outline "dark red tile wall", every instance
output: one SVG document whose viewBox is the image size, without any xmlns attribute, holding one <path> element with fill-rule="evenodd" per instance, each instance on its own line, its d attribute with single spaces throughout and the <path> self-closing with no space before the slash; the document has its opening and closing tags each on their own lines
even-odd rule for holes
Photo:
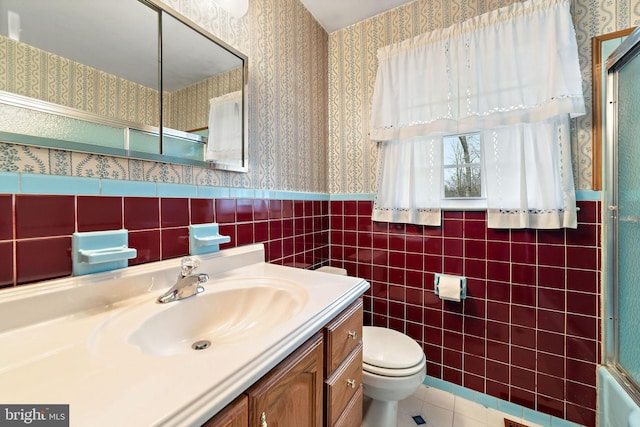
<svg viewBox="0 0 640 427">
<path fill-rule="evenodd" d="M 308 201 L 249 199 L 203 199 L 136 197 L 16 195 L 0 195 L 0 288 L 71 275 L 71 234 L 75 231 L 93 231 L 129 228 L 129 245 L 139 250 L 131 265 L 187 255 L 188 251 L 188 224 L 219 222 L 221 233 L 232 237 L 223 248 L 264 242 L 268 262 L 313 269 L 328 262 L 347 269 L 349 273 L 367 279 L 372 286 L 365 296 L 366 323 L 402 330 L 421 343 L 428 357 L 428 374 L 515 403 L 588 426 L 595 426 L 596 367 L 600 360 L 600 207 L 598 202 L 579 202 L 578 226 L 577 230 L 487 230 L 484 212 L 445 212 L 441 228 L 371 222 L 371 201 Z M 460 274 L 468 277 L 468 298 L 462 303 L 443 302 L 433 295 L 434 273 Z"/>
<path fill-rule="evenodd" d="M 75 232 L 110 230 L 125 228 L 129 230 L 129 245 L 137 249 L 138 255 L 128 263 L 132 265 L 184 256 L 189 252 L 188 225 L 219 221 L 221 234 L 231 236 L 231 242 L 221 246 L 225 248 L 255 243 L 264 243 L 268 262 L 307 268 L 313 268 L 327 263 L 329 255 L 328 201 L 269 200 L 255 199 L 204 199 L 136 197 L 23 195 L 0 195 L 0 287 L 7 287 L 71 275 L 71 235 Z"/>
<path fill-rule="evenodd" d="M 371 221 L 372 201 L 331 201 L 330 205 L 331 217 L 331 264 L 370 281 L 371 287 L 365 296 L 365 323 L 392 328 L 405 332 L 422 345 L 428 358 L 427 369 L 429 375 L 536 410 L 588 426 L 596 426 L 596 368 L 600 360 L 600 207 L 598 202 L 579 202 L 577 230 L 488 230 L 484 212 L 444 212 L 441 227 L 378 223 Z M 462 303 L 444 302 L 434 295 L 433 286 L 435 272 L 467 276 L 468 296 Z"/>
</svg>

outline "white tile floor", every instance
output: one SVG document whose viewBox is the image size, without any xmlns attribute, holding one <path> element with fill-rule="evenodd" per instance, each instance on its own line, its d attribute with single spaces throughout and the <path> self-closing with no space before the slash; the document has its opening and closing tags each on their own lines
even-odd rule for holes
<svg viewBox="0 0 640 427">
<path fill-rule="evenodd" d="M 531 427 L 540 427 L 539 425 L 487 407 L 433 387 L 428 387 L 423 385 L 410 397 L 399 402 L 398 417 L 398 427 L 503 427 L 505 417 Z M 418 426 L 412 417 L 419 414 L 427 422 L 421 426 Z"/>
</svg>

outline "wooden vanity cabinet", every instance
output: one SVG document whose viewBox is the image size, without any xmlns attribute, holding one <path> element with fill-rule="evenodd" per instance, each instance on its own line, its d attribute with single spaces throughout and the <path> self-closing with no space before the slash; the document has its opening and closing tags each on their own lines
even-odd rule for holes
<svg viewBox="0 0 640 427">
<path fill-rule="evenodd" d="M 357 300 L 340 314 L 324 328 L 325 340 L 325 397 L 324 401 L 325 417 L 324 425 L 328 427 L 360 425 L 362 417 L 362 341 L 363 307 L 362 300 Z"/>
<path fill-rule="evenodd" d="M 351 427 L 360 425 L 362 418 L 362 327 L 363 320 L 362 300 L 358 299 L 307 341 L 238 398 L 206 423 L 205 427 Z"/>
<path fill-rule="evenodd" d="M 322 334 L 318 333 L 299 348 L 246 392 L 249 400 L 249 426 L 254 427 L 318 427 L 322 426 L 323 412 L 323 339 Z"/>
<path fill-rule="evenodd" d="M 203 425 L 203 427 L 248 427 L 248 397 L 243 394 L 236 399 Z"/>
</svg>

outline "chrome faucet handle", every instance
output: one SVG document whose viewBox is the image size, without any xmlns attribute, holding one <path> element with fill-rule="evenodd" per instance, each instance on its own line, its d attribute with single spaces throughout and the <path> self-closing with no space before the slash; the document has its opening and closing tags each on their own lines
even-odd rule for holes
<svg viewBox="0 0 640 427">
<path fill-rule="evenodd" d="M 184 277 L 190 276 L 194 270 L 195 270 L 199 267 L 200 263 L 200 262 L 197 258 L 191 257 L 183 257 L 181 263 L 181 275 Z"/>
</svg>

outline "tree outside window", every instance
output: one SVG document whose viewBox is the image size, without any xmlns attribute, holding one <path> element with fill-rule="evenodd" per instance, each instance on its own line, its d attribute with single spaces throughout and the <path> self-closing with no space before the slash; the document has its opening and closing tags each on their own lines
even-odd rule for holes
<svg viewBox="0 0 640 427">
<path fill-rule="evenodd" d="M 481 161 L 480 136 L 479 132 L 471 134 L 457 135 L 448 136 L 443 139 L 444 166 L 444 198 L 477 198 L 482 197 Z"/>
</svg>

